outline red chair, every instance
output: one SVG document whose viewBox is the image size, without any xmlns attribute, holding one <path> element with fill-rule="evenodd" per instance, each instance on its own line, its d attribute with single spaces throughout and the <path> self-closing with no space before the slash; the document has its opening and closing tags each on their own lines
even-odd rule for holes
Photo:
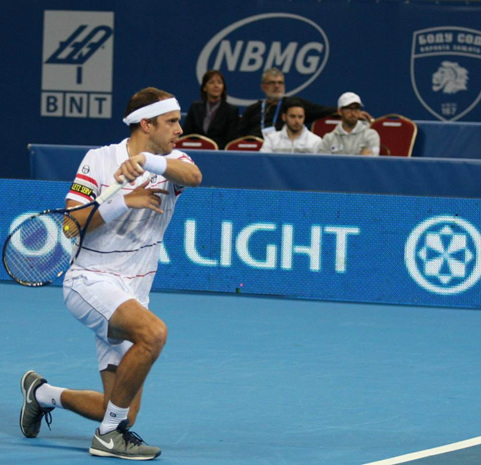
<svg viewBox="0 0 481 465">
<path fill-rule="evenodd" d="M 410 157 L 411 156 L 418 130 L 415 122 L 401 115 L 395 114 L 389 114 L 375 119 L 371 124 L 371 128 L 376 130 L 379 134 L 381 142 L 381 155 Z"/>
<path fill-rule="evenodd" d="M 380 151 L 379 155 L 390 156 L 392 155 L 389 149 L 386 145 L 382 144 L 380 146 Z"/>
<path fill-rule="evenodd" d="M 326 133 L 331 132 L 340 121 L 341 119 L 339 114 L 335 113 L 326 117 L 317 119 L 312 123 L 311 127 L 311 131 L 318 136 L 323 137 Z"/>
<path fill-rule="evenodd" d="M 210 150 L 218 150 L 218 146 L 215 141 L 205 136 L 198 134 L 190 134 L 180 137 L 176 144 L 175 144 L 177 149 L 187 149 Z"/>
<path fill-rule="evenodd" d="M 236 151 L 259 151 L 263 144 L 264 140 L 261 138 L 254 136 L 244 136 L 231 141 L 225 146 L 225 150 Z"/>
</svg>

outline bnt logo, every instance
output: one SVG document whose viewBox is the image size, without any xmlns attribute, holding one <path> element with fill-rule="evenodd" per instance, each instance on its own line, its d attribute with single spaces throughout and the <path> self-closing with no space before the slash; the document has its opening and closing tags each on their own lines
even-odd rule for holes
<svg viewBox="0 0 481 465">
<path fill-rule="evenodd" d="M 481 276 L 481 236 L 478 230 L 469 222 L 456 216 L 437 216 L 428 219 L 417 225 L 409 236 L 405 246 L 405 264 L 411 277 L 423 288 L 436 294 L 449 295 L 457 294 L 466 291 L 478 282 Z"/>
<path fill-rule="evenodd" d="M 41 116 L 90 118 L 111 118 L 113 55 L 113 32 L 114 14 L 110 12 L 58 11 L 45 11 L 44 22 L 44 30 Z"/>
<path fill-rule="evenodd" d="M 329 43 L 326 35 L 320 26 L 311 20 L 298 15 L 283 13 L 268 13 L 248 17 L 234 23 L 223 29 L 211 38 L 204 47 L 199 56 L 196 68 L 197 79 L 200 84 L 204 73 L 210 69 L 218 69 L 223 73 L 229 83 L 229 103 L 245 107 L 257 101 L 256 95 L 252 95 L 253 90 L 259 89 L 263 69 L 274 67 L 281 69 L 288 79 L 288 94 L 297 94 L 311 84 L 321 73 L 327 62 L 329 54 Z"/>
</svg>

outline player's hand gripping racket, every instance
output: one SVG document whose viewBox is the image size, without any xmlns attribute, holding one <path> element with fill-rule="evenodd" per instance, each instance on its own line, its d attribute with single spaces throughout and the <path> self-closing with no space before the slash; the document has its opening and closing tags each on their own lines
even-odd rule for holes
<svg viewBox="0 0 481 465">
<path fill-rule="evenodd" d="M 16 225 L 6 240 L 3 249 L 3 263 L 7 272 L 17 283 L 27 286 L 37 287 L 47 285 L 63 275 L 79 254 L 84 237 L 92 218 L 100 205 L 116 194 L 128 181 L 121 183 L 115 182 L 92 202 L 67 209 L 46 210 L 28 217 Z M 93 207 L 83 227 L 71 213 Z"/>
</svg>

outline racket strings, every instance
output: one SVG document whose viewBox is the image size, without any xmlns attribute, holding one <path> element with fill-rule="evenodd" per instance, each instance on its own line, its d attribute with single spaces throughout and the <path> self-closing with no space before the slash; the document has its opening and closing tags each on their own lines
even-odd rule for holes
<svg viewBox="0 0 481 465">
<path fill-rule="evenodd" d="M 67 214 L 60 212 L 51 212 L 29 218 L 22 223 L 14 230 L 5 246 L 4 255 L 4 262 L 9 273 L 15 280 L 28 285 L 39 285 L 51 282 L 63 274 L 70 264 L 73 250 L 78 242 L 80 234 L 78 223 Z"/>
</svg>

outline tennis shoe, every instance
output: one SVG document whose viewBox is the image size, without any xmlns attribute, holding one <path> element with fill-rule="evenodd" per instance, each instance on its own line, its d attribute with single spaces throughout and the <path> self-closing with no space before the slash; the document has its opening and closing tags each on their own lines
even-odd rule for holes
<svg viewBox="0 0 481 465">
<path fill-rule="evenodd" d="M 37 401 L 35 397 L 35 390 L 48 381 L 32 370 L 25 372 L 21 380 L 21 391 L 23 395 L 23 402 L 20 415 L 20 428 L 25 437 L 30 438 L 36 438 L 40 430 L 42 418 L 45 416 L 46 422 L 50 429 L 51 420 L 51 412 L 54 408 L 42 408 Z"/>
<path fill-rule="evenodd" d="M 157 447 L 147 445 L 137 434 L 129 430 L 129 424 L 128 420 L 124 420 L 118 425 L 117 429 L 103 435 L 101 435 L 99 429 L 96 430 L 93 438 L 91 447 L 89 451 L 91 455 L 106 457 L 114 457 L 131 460 L 150 460 L 158 457 L 161 453 L 161 449 Z"/>
</svg>

